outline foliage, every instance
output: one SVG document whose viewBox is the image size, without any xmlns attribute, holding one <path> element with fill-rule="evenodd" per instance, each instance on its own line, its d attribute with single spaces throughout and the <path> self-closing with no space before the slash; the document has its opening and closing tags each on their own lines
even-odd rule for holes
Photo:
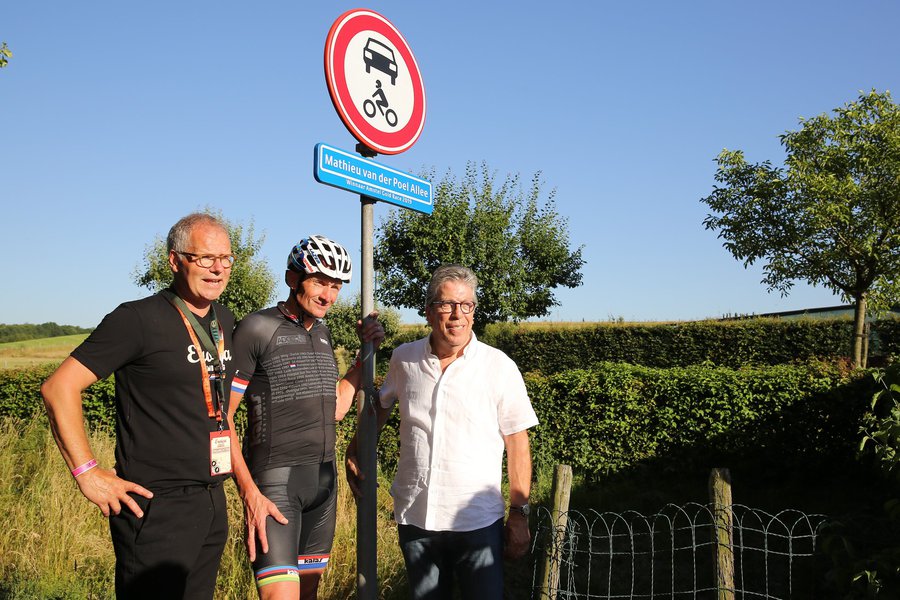
<svg viewBox="0 0 900 600">
<path fill-rule="evenodd" d="M 431 274 L 441 263 L 458 263 L 472 268 L 480 280 L 476 326 L 480 329 L 489 323 L 543 316 L 558 303 L 553 292 L 559 286 L 574 288 L 581 284 L 582 248 L 570 252 L 567 220 L 557 213 L 552 190 L 541 203 L 542 185 L 540 173 L 535 174 L 525 191 L 518 175 L 508 176 L 500 183 L 485 164 L 468 163 L 464 177 L 458 181 L 449 171 L 435 186 L 433 214 L 427 215 L 405 210 L 393 211 L 379 227 L 374 259 L 379 281 L 378 297 L 388 305 L 415 308 L 424 316 L 424 299 Z M 435 179 L 435 172 L 422 174 L 427 179 Z"/>
<path fill-rule="evenodd" d="M 85 328 L 69 325 L 59 325 L 54 322 L 49 322 L 40 324 L 0 324 L 0 343 L 65 336 L 91 332 L 92 328 Z"/>
<path fill-rule="evenodd" d="M 837 590 L 847 599 L 866 598 L 891 599 L 900 597 L 900 538 L 900 500 L 893 498 L 883 504 L 884 516 L 873 523 L 861 526 L 857 523 L 836 521 L 823 532 L 823 550 L 831 562 L 828 576 Z M 862 438 L 859 445 L 860 459 L 874 458 L 884 476 L 895 483 L 900 482 L 900 366 L 892 365 L 886 369 L 875 371 L 873 377 L 877 387 L 860 431 Z"/>
<path fill-rule="evenodd" d="M 548 376 L 533 372 L 526 376 L 526 383 L 541 424 L 534 430 L 534 450 L 594 478 L 650 463 L 709 468 L 720 464 L 788 467 L 789 463 L 833 466 L 835 459 L 852 460 L 856 434 L 865 406 L 859 402 L 859 385 L 868 385 L 867 380 L 850 377 L 846 371 L 827 363 L 812 362 L 800 365 L 783 365 L 734 369 L 704 366 L 658 369 L 614 363 L 597 363 L 590 368 L 566 371 Z"/>
<path fill-rule="evenodd" d="M 247 226 L 225 219 L 221 212 L 207 207 L 204 211 L 224 221 L 227 227 L 235 260 L 228 285 L 218 301 L 230 309 L 238 319 L 268 305 L 274 296 L 276 280 L 268 265 L 258 256 L 265 238 L 264 234 L 256 237 L 253 221 Z M 157 236 L 153 243 L 146 247 L 142 268 L 138 266 L 133 273 L 134 282 L 139 286 L 147 288 L 156 293 L 172 284 L 173 275 L 169 266 L 165 237 Z"/>
<path fill-rule="evenodd" d="M 8 59 L 13 57 L 13 53 L 9 49 L 6 42 L 3 42 L 0 46 L 0 68 L 5 68 L 8 64 Z"/>
<path fill-rule="evenodd" d="M 0 370 L 0 417 L 11 417 L 24 420 L 30 419 L 36 414 L 43 414 L 44 409 L 40 392 L 40 385 L 56 370 L 57 364 L 46 364 L 30 368 Z M 91 385 L 82 394 L 84 417 L 92 427 L 112 430 L 115 425 L 115 389 L 114 378 L 110 376 Z"/>
<path fill-rule="evenodd" d="M 856 365 L 862 362 L 862 324 L 867 308 L 881 310 L 900 300 L 900 116 L 900 107 L 892 101 L 890 93 L 870 92 L 834 111 L 834 117 L 824 114 L 801 121 L 801 130 L 783 134 L 780 138 L 786 152 L 785 168 L 772 166 L 771 162 L 748 164 L 742 151 L 722 150 L 717 159 L 714 193 L 702 200 L 713 212 L 704 219 L 705 228 L 717 231 L 727 250 L 746 267 L 763 260 L 763 284 L 786 295 L 796 279 L 823 286 L 857 305 L 853 357 Z"/>
<path fill-rule="evenodd" d="M 590 481 L 634 468 L 649 465 L 677 469 L 695 469 L 726 465 L 752 469 L 835 468 L 838 461 L 851 462 L 864 409 L 859 388 L 871 385 L 867 378 L 855 378 L 838 366 L 815 362 L 803 364 L 732 369 L 706 366 L 665 369 L 655 369 L 624 364 L 603 363 L 550 375 L 531 373 L 525 375 L 528 392 L 541 423 L 532 431 L 532 450 L 536 465 L 568 464 Z M 397 467 L 399 419 L 395 410 L 381 434 L 378 450 L 379 464 L 387 474 Z M 356 415 L 352 410 L 338 426 L 341 436 L 349 438 L 355 427 Z"/>
<path fill-rule="evenodd" d="M 352 354 L 356 353 L 360 347 L 356 326 L 361 314 L 361 306 L 360 295 L 356 294 L 352 300 L 346 300 L 339 298 L 332 306 L 325 317 L 325 321 L 331 332 L 333 341 L 336 347 L 342 347 Z M 391 345 L 393 339 L 400 330 L 400 313 L 394 309 L 375 305 L 379 313 L 379 319 L 385 331 L 385 345 Z"/>
<path fill-rule="evenodd" d="M 612 473 L 648 460 L 671 461 L 731 464 L 768 457 L 820 463 L 839 451 L 851 457 L 865 406 L 856 400 L 862 396 L 857 387 L 869 379 L 852 379 L 838 366 L 816 363 L 735 369 L 706 366 L 660 369 L 601 362 L 588 369 L 575 369 L 547 376 L 536 373 L 526 374 L 526 385 L 542 424 L 535 429 L 534 452 L 549 462 L 564 462 L 592 477 Z M 0 372 L 0 416 L 27 418 L 41 410 L 39 386 L 52 370 L 52 366 L 37 369 Z M 90 425 L 112 429 L 115 412 L 113 379 L 96 382 L 84 395 L 85 417 Z M 386 471 L 394 469 L 397 453 L 397 414 L 383 432 L 379 456 Z M 338 427 L 347 439 L 355 427 L 355 410 Z"/>
<path fill-rule="evenodd" d="M 852 322 L 846 319 L 793 319 L 755 318 L 730 321 L 685 322 L 669 324 L 626 324 L 598 323 L 576 328 L 490 326 L 486 329 L 484 339 L 505 352 L 524 370 L 541 371 L 548 374 L 576 368 L 586 368 L 600 362 L 620 362 L 660 368 L 685 366 L 708 363 L 735 368 L 750 364 L 771 365 L 812 358 L 843 359 L 849 356 Z M 872 353 L 880 358 L 900 353 L 900 320 L 884 319 L 872 323 L 873 337 Z"/>
<path fill-rule="evenodd" d="M 863 436 L 860 446 L 861 453 L 870 446 L 885 475 L 900 479 L 900 365 L 895 364 L 884 370 L 877 371 L 874 376 L 880 389 L 873 395 L 871 406 L 872 412 L 862 430 Z"/>
</svg>

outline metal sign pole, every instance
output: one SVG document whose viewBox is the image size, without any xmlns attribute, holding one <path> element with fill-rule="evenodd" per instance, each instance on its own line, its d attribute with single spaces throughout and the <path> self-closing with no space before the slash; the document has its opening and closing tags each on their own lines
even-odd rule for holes
<svg viewBox="0 0 900 600">
<path fill-rule="evenodd" d="M 362 345 L 363 384 L 364 398 L 358 405 L 357 446 L 359 465 L 366 478 L 361 483 L 363 495 L 357 503 L 357 597 L 361 600 L 376 600 L 378 592 L 377 571 L 376 505 L 377 465 L 376 455 L 377 437 L 377 423 L 374 404 L 374 392 L 375 358 L 372 342 L 367 342 Z M 375 199 L 360 195 L 361 209 L 362 268 L 361 285 L 361 319 L 374 311 L 374 209 Z"/>
<path fill-rule="evenodd" d="M 423 129 L 426 111 L 425 91 L 421 72 L 409 45 L 394 25 L 379 13 L 366 9 L 353 9 L 342 14 L 334 21 L 326 39 L 324 63 L 326 81 L 332 102 L 343 123 L 358 142 L 356 150 L 363 158 L 372 158 L 378 153 L 391 155 L 406 151 L 417 141 Z M 361 272 L 361 314 L 363 318 L 374 310 L 374 203 L 380 200 L 428 214 L 432 212 L 432 189 L 429 181 L 362 159 L 320 143 L 314 153 L 314 176 L 318 182 L 361 194 L 362 259 Z M 377 426 L 374 386 L 375 360 L 373 344 L 365 342 L 362 346 L 362 390 L 358 390 L 357 456 L 360 468 L 366 477 L 360 484 L 362 496 L 357 503 L 357 597 L 366 600 L 377 598 L 377 559 L 376 514 L 377 464 L 376 458 Z M 362 54 L 356 40 L 367 40 Z"/>
</svg>

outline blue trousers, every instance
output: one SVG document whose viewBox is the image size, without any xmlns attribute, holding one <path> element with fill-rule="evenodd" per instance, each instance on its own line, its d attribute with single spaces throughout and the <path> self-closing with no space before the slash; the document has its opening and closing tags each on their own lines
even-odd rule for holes
<svg viewBox="0 0 900 600">
<path fill-rule="evenodd" d="M 448 600 L 452 598 L 455 580 L 459 585 L 462 598 L 466 599 L 503 600 L 503 518 L 488 526 L 477 530 L 464 532 L 444 531 L 429 531 L 410 525 L 398 525 L 400 547 L 404 557 L 411 595 L 414 600 Z"/>
</svg>

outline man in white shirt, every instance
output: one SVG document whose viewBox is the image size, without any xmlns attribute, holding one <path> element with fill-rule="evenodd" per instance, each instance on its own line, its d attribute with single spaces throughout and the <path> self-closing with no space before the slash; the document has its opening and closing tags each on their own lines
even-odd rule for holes
<svg viewBox="0 0 900 600">
<path fill-rule="evenodd" d="M 527 429 L 538 423 L 516 364 L 502 352 L 477 340 L 472 330 L 476 303 L 477 277 L 469 268 L 458 265 L 443 265 L 434 272 L 427 291 L 426 318 L 433 332 L 427 337 L 394 349 L 387 376 L 380 391 L 377 428 L 383 427 L 395 402 L 400 406 L 400 456 L 391 494 L 413 599 L 451 599 L 455 575 L 464 598 L 503 598 L 503 556 L 517 560 L 528 552 L 530 537 L 527 520 L 532 468 Z M 347 448 L 347 480 L 354 494 L 360 496 L 359 473 L 355 437 Z M 505 504 L 501 491 L 503 449 L 507 452 L 510 510 L 504 526 Z"/>
</svg>

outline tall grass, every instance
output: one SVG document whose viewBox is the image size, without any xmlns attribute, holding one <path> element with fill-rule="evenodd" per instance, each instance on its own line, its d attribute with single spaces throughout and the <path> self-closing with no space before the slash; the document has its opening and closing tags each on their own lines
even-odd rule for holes
<svg viewBox="0 0 900 600">
<path fill-rule="evenodd" d="M 44 419 L 37 418 L 28 422 L 6 419 L 0 422 L 0 596 L 11 598 L 107 598 L 113 595 L 113 554 L 106 521 L 97 509 L 80 495 L 57 449 Z M 98 458 L 104 466 L 112 464 L 113 444 L 107 435 L 92 435 L 91 442 Z"/>
<path fill-rule="evenodd" d="M 99 599 L 114 597 L 114 558 L 106 520 L 95 506 L 83 497 L 69 474 L 50 433 L 44 416 L 28 421 L 9 419 L 0 420 L 0 597 L 15 599 Z M 346 485 L 340 460 L 338 484 L 338 516 L 333 552 L 320 586 L 319 598 L 343 600 L 356 594 L 356 514 L 354 501 Z M 229 480 L 226 484 L 230 531 L 217 580 L 216 599 L 256 599 L 257 595 L 244 543 L 243 511 L 235 485 Z M 391 518 L 392 502 L 388 493 L 389 483 L 381 480 L 377 499 L 378 576 L 380 597 L 386 600 L 407 597 L 402 557 L 397 542 L 396 527 Z M 99 431 L 91 434 L 91 444 L 100 463 L 105 466 L 113 464 L 114 439 L 107 433 Z"/>
</svg>

